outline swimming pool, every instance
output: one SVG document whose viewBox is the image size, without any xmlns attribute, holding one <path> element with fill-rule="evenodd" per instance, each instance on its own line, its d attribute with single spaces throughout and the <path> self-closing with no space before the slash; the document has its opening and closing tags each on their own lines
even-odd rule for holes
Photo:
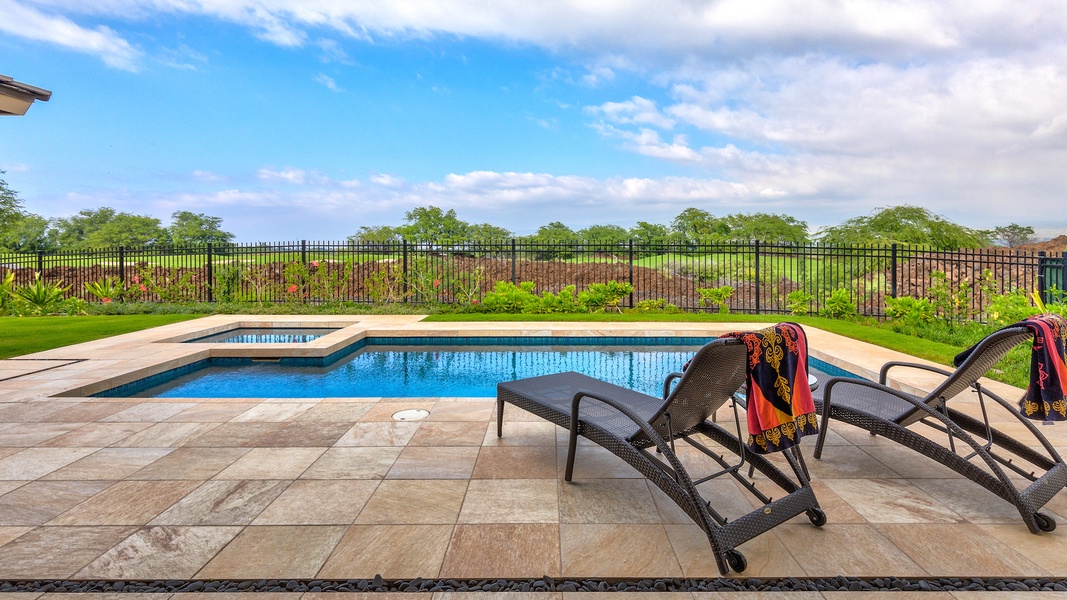
<svg viewBox="0 0 1067 600">
<path fill-rule="evenodd" d="M 211 398 L 408 397 L 495 397 L 497 382 L 564 371 L 576 371 L 652 395 L 661 395 L 664 376 L 679 369 L 709 338 L 367 338 L 349 349 L 324 359 L 291 358 L 268 362 L 251 359 L 209 359 L 102 392 L 97 396 Z M 811 370 L 822 377 L 847 373 L 811 358 Z"/>
<path fill-rule="evenodd" d="M 233 329 L 185 341 L 185 343 L 305 343 L 339 330 L 338 328 L 309 327 L 239 327 Z"/>
</svg>

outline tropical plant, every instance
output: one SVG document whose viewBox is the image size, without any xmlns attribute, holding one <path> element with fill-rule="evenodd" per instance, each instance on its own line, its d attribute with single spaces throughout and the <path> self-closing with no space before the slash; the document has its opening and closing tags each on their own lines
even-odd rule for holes
<svg viewBox="0 0 1067 600">
<path fill-rule="evenodd" d="M 28 308 L 28 314 L 41 315 L 49 314 L 56 311 L 64 300 L 66 293 L 72 286 L 63 287 L 61 281 L 50 283 L 43 282 L 40 272 L 37 272 L 33 283 L 28 285 L 15 287 L 9 294 Z"/>
<path fill-rule="evenodd" d="M 848 288 L 840 287 L 831 292 L 824 302 L 820 314 L 825 317 L 841 319 L 856 317 L 857 312 L 857 308 L 851 296 L 851 292 Z"/>
<path fill-rule="evenodd" d="M 533 291 L 535 287 L 535 282 L 522 282 L 518 285 L 504 281 L 498 281 L 491 292 L 487 292 L 482 302 L 483 309 L 487 312 L 514 313 L 539 313 L 540 299 Z"/>
<path fill-rule="evenodd" d="M 6 309 L 12 297 L 12 293 L 14 289 L 14 272 L 10 271 L 0 280 L 0 309 Z"/>
<path fill-rule="evenodd" d="M 700 303 L 706 307 L 717 306 L 719 314 L 728 314 L 730 311 L 728 304 L 728 300 L 732 297 L 735 290 L 732 286 L 725 285 L 714 288 L 697 288 L 696 290 L 701 298 Z"/>
<path fill-rule="evenodd" d="M 388 263 L 379 263 L 379 268 L 364 280 L 364 285 L 370 298 L 375 304 L 396 303 L 405 299 L 407 295 L 404 286 L 404 277 L 402 264 L 394 262 Z"/>
<path fill-rule="evenodd" d="M 620 304 L 622 299 L 632 293 L 634 289 L 632 284 L 619 282 L 612 280 L 605 284 L 601 283 L 589 284 L 588 289 L 578 294 L 578 301 L 585 306 L 592 312 L 596 312 L 611 309 L 621 312 Z"/>
<path fill-rule="evenodd" d="M 237 301 L 240 293 L 240 285 L 242 278 L 241 268 L 235 264 L 223 265 L 216 266 L 213 273 L 215 281 L 212 286 L 213 297 L 217 302 L 229 303 Z"/>
<path fill-rule="evenodd" d="M 885 313 L 890 319 L 904 322 L 906 324 L 915 326 L 931 322 L 935 319 L 936 314 L 933 306 L 928 298 L 916 298 L 908 296 L 896 297 L 885 297 L 886 308 Z"/>
<path fill-rule="evenodd" d="M 123 281 L 115 277 L 107 276 L 103 279 L 84 283 L 85 287 L 88 292 L 103 303 L 106 303 L 122 299 L 126 291 L 126 287 Z"/>
<path fill-rule="evenodd" d="M 814 299 L 813 295 L 803 290 L 798 289 L 791 292 L 786 296 L 787 307 L 792 315 L 796 315 L 800 316 L 809 314 L 811 307 L 811 303 Z"/>
</svg>

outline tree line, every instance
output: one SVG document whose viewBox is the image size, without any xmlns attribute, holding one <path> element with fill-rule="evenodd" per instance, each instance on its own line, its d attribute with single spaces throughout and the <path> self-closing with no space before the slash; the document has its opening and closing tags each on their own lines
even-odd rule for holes
<svg viewBox="0 0 1067 600">
<path fill-rule="evenodd" d="M 921 207 L 904 205 L 879 209 L 869 215 L 856 217 L 811 233 L 807 223 L 788 215 L 759 212 L 718 216 L 696 206 L 684 209 L 667 224 L 639 221 L 629 229 L 616 225 L 593 225 L 576 231 L 558 220 L 540 226 L 533 235 L 517 236 L 505 228 L 486 223 L 470 223 L 459 219 L 455 211 L 432 206 L 418 207 L 406 212 L 403 224 L 395 226 L 363 226 L 347 240 L 358 243 L 380 243 L 406 241 L 413 243 L 452 244 L 518 239 L 531 242 L 621 245 L 633 240 L 635 244 L 652 245 L 672 243 L 694 244 L 757 241 L 784 244 L 808 244 L 814 242 L 837 244 L 889 244 L 924 245 L 943 250 L 971 249 L 991 246 L 995 241 L 1011 248 L 1034 240 L 1034 228 L 1013 223 L 990 230 L 978 230 L 956 224 Z M 231 243 L 235 236 L 222 228 L 222 218 L 188 211 L 175 211 L 166 227 L 155 217 L 116 211 L 112 208 L 84 209 L 69 217 L 51 219 L 25 211 L 21 198 L 0 178 L 0 250 L 19 252 L 74 250 L 102 247 L 184 246 Z"/>
</svg>

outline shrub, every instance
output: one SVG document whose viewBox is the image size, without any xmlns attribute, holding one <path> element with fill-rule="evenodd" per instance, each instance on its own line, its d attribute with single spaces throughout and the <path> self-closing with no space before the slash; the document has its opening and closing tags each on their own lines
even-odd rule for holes
<svg viewBox="0 0 1067 600">
<path fill-rule="evenodd" d="M 240 285 L 242 278 L 241 268 L 237 265 L 220 265 L 215 267 L 214 272 L 214 282 L 212 285 L 212 292 L 214 300 L 221 303 L 230 303 L 237 300 L 240 293 Z"/>
<path fill-rule="evenodd" d="M 850 290 L 844 287 L 839 287 L 831 292 L 826 299 L 820 312 L 822 316 L 839 319 L 852 318 L 856 316 L 857 312 L 856 306 L 852 299 Z"/>
<path fill-rule="evenodd" d="M 995 295 L 991 298 L 986 308 L 986 314 L 988 321 L 991 325 L 999 327 L 1011 324 L 1026 318 L 1041 313 L 1039 309 L 1031 305 L 1030 296 L 1020 289 L 1017 289 L 1007 293 Z"/>
<path fill-rule="evenodd" d="M 21 314 L 44 315 L 59 311 L 67 292 L 72 286 L 63 287 L 61 280 L 54 283 L 44 283 L 39 272 L 35 276 L 34 283 L 17 287 L 8 292 L 15 300 L 18 305 L 14 308 Z"/>
<path fill-rule="evenodd" d="M 394 262 L 392 263 L 379 263 L 379 269 L 364 281 L 364 285 L 371 300 L 374 304 L 398 303 L 405 299 L 403 269 L 401 264 Z"/>
<path fill-rule="evenodd" d="M 733 294 L 735 290 L 732 286 L 726 285 L 714 288 L 697 288 L 697 292 L 701 298 L 700 303 L 707 307 L 713 306 L 717 306 L 719 314 L 728 314 L 730 311 L 728 304 L 728 300 Z"/>
<path fill-rule="evenodd" d="M 577 313 L 586 312 L 586 308 L 579 302 L 575 291 L 576 289 L 574 285 L 569 285 L 560 290 L 558 294 L 553 294 L 548 291 L 543 292 L 540 298 L 540 304 L 537 312 L 543 313 Z"/>
<path fill-rule="evenodd" d="M 631 311 L 637 313 L 658 313 L 675 314 L 683 312 L 676 305 L 668 303 L 666 299 L 649 299 L 638 301 Z"/>
<path fill-rule="evenodd" d="M 514 313 L 530 313 L 537 312 L 540 305 L 540 298 L 532 292 L 535 286 L 535 282 L 522 282 L 518 285 L 509 282 L 501 281 L 496 283 L 494 289 L 486 294 L 482 302 L 483 310 L 487 312 Z"/>
<path fill-rule="evenodd" d="M 792 315 L 796 315 L 800 316 L 810 313 L 811 303 L 814 299 L 813 295 L 803 290 L 797 290 L 790 292 L 786 297 L 787 307 Z"/>
<path fill-rule="evenodd" d="M 935 310 L 929 299 L 925 298 L 918 299 L 910 296 L 904 296 L 899 298 L 885 297 L 886 316 L 893 320 L 900 321 L 910 325 L 916 325 L 933 322 L 935 316 Z"/>
<path fill-rule="evenodd" d="M 633 292 L 633 285 L 628 283 L 621 283 L 613 280 L 605 284 L 598 283 L 590 284 L 586 291 L 581 292 L 577 300 L 591 312 L 597 312 L 609 309 L 614 309 L 621 313 L 620 303 L 622 299 Z"/>
<path fill-rule="evenodd" d="M 84 283 L 86 290 L 92 295 L 104 303 L 122 299 L 126 292 L 126 287 L 123 282 L 108 275 L 105 279 Z"/>
</svg>

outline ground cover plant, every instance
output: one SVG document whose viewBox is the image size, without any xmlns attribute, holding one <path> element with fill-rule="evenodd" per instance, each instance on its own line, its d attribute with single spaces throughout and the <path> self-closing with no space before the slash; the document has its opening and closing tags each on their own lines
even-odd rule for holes
<svg viewBox="0 0 1067 600">
<path fill-rule="evenodd" d="M 109 316 L 51 317 L 0 318 L 0 359 L 15 357 L 51 349 L 196 318 L 202 315 L 188 314 L 143 314 L 139 315 Z"/>
</svg>

